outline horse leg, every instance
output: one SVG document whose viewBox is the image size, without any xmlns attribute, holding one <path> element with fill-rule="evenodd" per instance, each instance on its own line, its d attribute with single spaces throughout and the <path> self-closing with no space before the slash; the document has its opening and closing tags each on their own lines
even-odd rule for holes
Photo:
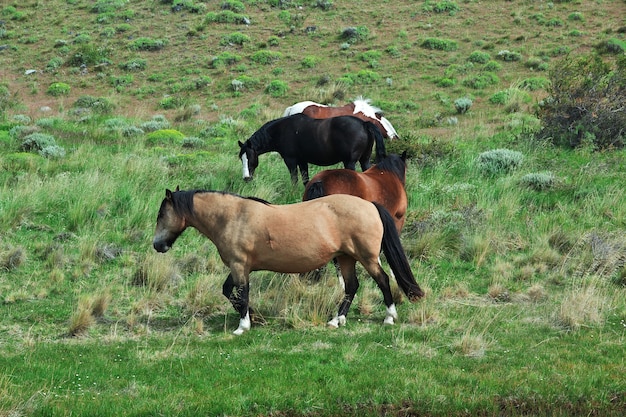
<svg viewBox="0 0 626 417">
<path fill-rule="evenodd" d="M 380 264 L 380 256 L 366 264 L 364 262 L 364 267 L 376 282 L 383 295 L 384 302 L 386 307 L 386 317 L 384 320 L 384 324 L 394 325 L 394 320 L 398 319 L 397 311 L 393 299 L 391 291 L 389 277 Z"/>
<path fill-rule="evenodd" d="M 359 284 L 356 273 L 356 260 L 347 256 L 341 256 L 337 258 L 342 273 L 345 286 L 345 296 L 340 306 L 336 317 L 327 323 L 330 327 L 337 328 L 342 325 L 345 325 L 346 321 L 346 317 L 359 286 Z"/>
<path fill-rule="evenodd" d="M 344 168 L 347 169 L 355 171 L 356 169 L 356 161 L 344 161 Z"/>
<path fill-rule="evenodd" d="M 335 267 L 339 282 L 343 289 L 345 290 L 345 282 L 337 258 L 333 258 L 333 260 L 332 261 Z"/>
<path fill-rule="evenodd" d="M 291 179 L 293 185 L 297 185 L 298 179 L 298 166 L 297 162 L 293 159 L 289 158 L 285 158 L 284 161 L 290 173 Z M 308 177 L 308 172 L 307 175 Z"/>
<path fill-rule="evenodd" d="M 360 166 L 362 171 L 365 171 L 371 167 L 370 156 L 370 155 L 366 156 L 363 156 L 359 161 Z"/>
<path fill-rule="evenodd" d="M 251 323 L 249 311 L 249 285 L 246 279 L 243 284 L 236 285 L 232 273 L 230 273 L 223 285 L 223 293 L 229 300 L 235 309 L 240 315 L 240 321 L 238 329 L 233 333 L 236 335 L 240 335 L 251 328 Z"/>
<path fill-rule="evenodd" d="M 306 186 L 309 181 L 308 164 L 307 162 L 300 162 L 298 165 L 299 167 L 303 183 Z"/>
</svg>

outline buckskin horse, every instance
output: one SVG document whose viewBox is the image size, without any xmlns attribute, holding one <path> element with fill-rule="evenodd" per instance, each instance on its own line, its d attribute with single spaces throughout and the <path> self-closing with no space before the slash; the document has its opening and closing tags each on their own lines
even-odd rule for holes
<svg viewBox="0 0 626 417">
<path fill-rule="evenodd" d="M 338 194 L 290 205 L 273 205 L 261 200 L 222 192 L 197 190 L 181 191 L 177 189 L 173 192 L 167 189 L 158 213 L 153 243 L 154 250 L 162 253 L 167 252 L 182 233 L 189 227 L 195 228 L 214 243 L 223 262 L 231 270 L 221 289 L 240 316 L 239 326 L 233 334 L 240 335 L 251 328 L 249 309 L 249 274 L 254 271 L 265 270 L 283 273 L 304 273 L 320 267 L 337 257 L 345 280 L 345 296 L 339 307 L 337 315 L 327 323 L 332 327 L 338 327 L 345 324 L 348 311 L 359 286 L 356 271 L 356 262 L 360 263 L 376 282 L 383 295 L 386 311 L 385 324 L 393 324 L 397 316 L 387 275 L 380 265 L 378 258 L 381 247 L 400 287 L 411 301 L 416 301 L 425 295 L 416 282 L 400 240 L 392 217 L 380 204 L 368 202 L 358 197 Z"/>
</svg>

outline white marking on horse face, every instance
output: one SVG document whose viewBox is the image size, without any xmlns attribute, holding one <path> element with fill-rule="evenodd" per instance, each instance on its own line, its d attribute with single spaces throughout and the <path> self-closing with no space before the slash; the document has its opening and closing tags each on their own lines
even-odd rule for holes
<svg viewBox="0 0 626 417">
<path fill-rule="evenodd" d="M 244 152 L 241 157 L 241 159 L 243 166 L 243 178 L 246 179 L 250 178 L 252 176 L 250 176 L 248 160 L 246 153 Z"/>
<path fill-rule="evenodd" d="M 246 331 L 250 330 L 251 326 L 251 322 L 249 312 L 248 312 L 244 318 L 240 319 L 240 323 L 238 329 L 233 332 L 234 335 L 241 335 Z"/>
</svg>

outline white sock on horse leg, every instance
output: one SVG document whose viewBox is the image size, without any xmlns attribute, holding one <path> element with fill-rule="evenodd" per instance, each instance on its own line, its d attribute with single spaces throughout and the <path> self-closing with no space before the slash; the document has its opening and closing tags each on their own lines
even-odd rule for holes
<svg viewBox="0 0 626 417">
<path fill-rule="evenodd" d="M 340 315 L 342 316 L 335 316 L 332 320 L 328 322 L 328 326 L 335 328 L 337 328 L 341 326 L 346 324 L 346 316 L 344 315 Z"/>
<path fill-rule="evenodd" d="M 240 335 L 244 333 L 246 331 L 250 330 L 251 326 L 251 322 L 249 312 L 248 312 L 244 318 L 240 319 L 240 321 L 238 329 L 233 332 L 236 335 Z"/>
<path fill-rule="evenodd" d="M 398 318 L 397 311 L 395 306 L 396 305 L 392 303 L 389 307 L 386 308 L 387 315 L 385 319 L 384 320 L 384 324 L 393 325 L 395 320 Z"/>
</svg>

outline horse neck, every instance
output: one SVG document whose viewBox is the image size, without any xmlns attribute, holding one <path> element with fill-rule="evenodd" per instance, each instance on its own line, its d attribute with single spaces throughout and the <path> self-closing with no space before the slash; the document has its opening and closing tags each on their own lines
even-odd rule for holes
<svg viewBox="0 0 626 417">
<path fill-rule="evenodd" d="M 261 154 L 275 150 L 272 136 L 269 134 L 268 130 L 271 126 L 270 124 L 266 124 L 258 130 L 249 138 L 248 143 L 251 148 L 259 154 Z"/>
<path fill-rule="evenodd" d="M 232 216 L 237 197 L 217 192 L 208 191 L 196 193 L 193 198 L 193 210 L 186 219 L 189 226 L 196 228 L 199 232 L 207 237 L 215 243 L 228 220 L 229 216 Z"/>
</svg>

